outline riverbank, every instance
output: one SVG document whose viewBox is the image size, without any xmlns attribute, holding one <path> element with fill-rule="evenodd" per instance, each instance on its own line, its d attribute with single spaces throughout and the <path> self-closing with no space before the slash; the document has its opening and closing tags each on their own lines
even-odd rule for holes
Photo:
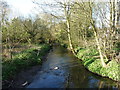
<svg viewBox="0 0 120 90">
<path fill-rule="evenodd" d="M 80 59 L 82 60 L 84 66 L 90 71 L 104 77 L 107 77 L 115 81 L 118 81 L 119 83 L 120 79 L 120 73 L 119 72 L 120 64 L 118 63 L 114 60 L 111 60 L 109 63 L 106 59 L 105 62 L 107 63 L 107 67 L 106 68 L 102 67 L 99 56 L 99 52 L 98 54 L 97 50 L 93 49 L 85 49 L 81 48 L 81 50 L 80 48 L 76 56 Z"/>
<path fill-rule="evenodd" d="M 42 65 L 41 69 L 36 75 L 34 79 L 30 84 L 26 85 L 26 88 L 58 88 L 106 88 L 115 88 L 119 87 L 116 85 L 119 85 L 115 82 L 107 78 L 104 78 L 94 74 L 85 69 L 86 68 L 82 65 L 82 61 L 78 61 L 80 60 L 74 56 L 70 51 L 62 47 L 57 46 L 53 46 L 52 50 L 51 50 L 47 56 L 46 60 Z M 54 68 L 57 67 L 59 68 Z"/>
<path fill-rule="evenodd" d="M 38 66 L 39 67 L 42 63 L 44 58 L 46 57 L 43 57 L 47 54 L 51 47 L 49 45 L 43 44 L 41 45 L 36 45 L 36 46 L 29 49 L 23 51 L 18 54 L 14 55 L 13 59 L 7 60 L 2 63 L 3 68 L 2 66 L 3 71 L 2 72 L 2 76 L 3 86 L 6 86 L 10 84 L 12 82 L 8 82 L 10 81 L 14 80 L 12 79 L 16 77 L 14 76 L 17 75 L 20 71 L 25 70 L 34 66 Z"/>
</svg>

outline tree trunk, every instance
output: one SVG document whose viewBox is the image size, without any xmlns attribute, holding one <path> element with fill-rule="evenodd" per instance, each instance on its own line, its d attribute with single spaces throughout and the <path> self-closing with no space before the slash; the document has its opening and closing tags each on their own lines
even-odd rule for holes
<svg viewBox="0 0 120 90">
<path fill-rule="evenodd" d="M 103 67 L 106 67 L 106 63 L 104 61 L 103 54 L 102 56 L 102 51 L 100 47 L 100 44 L 98 40 L 97 33 L 94 31 L 96 43 L 97 43 L 98 50 L 100 55 L 101 63 Z"/>
<path fill-rule="evenodd" d="M 68 38 L 69 46 L 73 54 L 76 55 L 74 51 L 71 38 L 70 31 L 70 6 L 68 1 L 68 5 L 64 4 L 64 13 L 66 18 L 67 30 L 67 34 Z"/>
<path fill-rule="evenodd" d="M 95 39 L 97 44 L 98 50 L 99 53 L 102 66 L 105 67 L 107 66 L 105 62 L 104 63 L 104 59 L 102 53 L 102 52 L 98 38 L 97 33 L 96 27 L 95 26 L 93 22 L 92 24 L 94 31 Z"/>
<path fill-rule="evenodd" d="M 113 58 L 113 54 L 112 56 L 113 51 L 112 48 L 113 50 L 114 44 L 114 38 L 116 34 L 116 27 L 115 29 L 116 25 L 115 27 L 116 17 L 116 6 L 115 8 L 116 2 L 115 1 L 117 0 L 113 1 L 115 2 L 110 2 L 110 28 L 111 26 L 110 35 L 110 41 L 109 39 L 110 43 L 109 41 L 110 45 L 110 51 L 112 59 L 111 57 L 112 60 Z"/>
<path fill-rule="evenodd" d="M 66 20 L 67 26 L 67 33 L 69 42 L 69 46 L 73 54 L 76 55 L 74 51 L 71 38 L 70 31 L 70 24 L 69 20 Z"/>
<path fill-rule="evenodd" d="M 105 64 L 104 59 L 102 53 L 102 52 L 98 38 L 97 34 L 97 30 L 95 26 L 95 23 L 92 17 L 92 9 L 91 4 L 93 3 L 89 2 L 90 12 L 90 22 L 94 30 L 95 39 L 97 44 L 98 50 L 100 57 L 101 63 L 103 67 L 106 67 L 106 62 Z"/>
</svg>

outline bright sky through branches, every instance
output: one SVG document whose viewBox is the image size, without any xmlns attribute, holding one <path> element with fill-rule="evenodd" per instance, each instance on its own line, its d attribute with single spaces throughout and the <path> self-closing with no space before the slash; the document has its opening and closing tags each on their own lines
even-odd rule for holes
<svg viewBox="0 0 120 90">
<path fill-rule="evenodd" d="M 30 15 L 34 15 L 38 13 L 38 12 L 35 8 L 37 5 L 34 4 L 33 1 L 36 1 L 42 4 L 47 3 L 53 3 L 54 0 L 4 0 L 2 1 L 6 1 L 10 7 L 11 11 L 10 14 L 10 18 L 22 16 L 27 17 Z M 41 11 L 39 7 L 39 13 Z"/>
<path fill-rule="evenodd" d="M 35 10 L 36 5 L 31 1 L 36 1 L 40 3 L 41 4 L 49 3 L 53 3 L 55 1 L 53 0 L 5 0 L 3 1 L 7 1 L 8 5 L 10 5 L 10 7 L 12 11 L 10 14 L 11 19 L 13 17 L 23 16 L 28 17 L 26 16 L 37 14 L 38 12 L 39 10 L 39 13 L 42 9 L 39 8 L 37 12 L 37 10 Z M 106 1 L 110 1 L 108 0 L 95 0 L 101 2 Z M 83 1 L 85 2 L 88 1 L 90 0 L 82 0 Z M 44 9 L 49 9 L 47 7 Z M 59 0 L 55 0 L 58 1 L 59 1 Z M 64 0 L 67 1 L 69 0 Z M 80 1 L 80 0 L 76 0 L 79 1 Z M 63 0 L 60 0 L 61 1 Z M 92 1 L 94 0 L 91 0 Z"/>
</svg>

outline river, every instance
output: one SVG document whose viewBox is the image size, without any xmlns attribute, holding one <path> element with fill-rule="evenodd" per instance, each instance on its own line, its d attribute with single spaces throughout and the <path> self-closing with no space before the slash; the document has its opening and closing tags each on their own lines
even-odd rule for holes
<svg viewBox="0 0 120 90">
<path fill-rule="evenodd" d="M 25 88 L 115 88 L 117 87 L 117 83 L 107 78 L 104 78 L 94 74 L 85 69 L 86 68 L 82 65 L 82 61 L 81 61 L 74 56 L 73 55 L 72 53 L 65 49 L 61 47 L 55 46 L 57 47 L 53 47 L 53 48 L 49 53 L 46 59 L 48 59 L 42 64 L 42 68 L 41 69 L 37 74 L 34 79 L 32 83 L 31 83 Z"/>
</svg>

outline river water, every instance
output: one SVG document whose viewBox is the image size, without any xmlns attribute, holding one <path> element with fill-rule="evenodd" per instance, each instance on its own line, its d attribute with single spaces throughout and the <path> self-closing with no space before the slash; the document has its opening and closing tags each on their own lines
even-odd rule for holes
<svg viewBox="0 0 120 90">
<path fill-rule="evenodd" d="M 42 64 L 42 68 L 41 69 L 37 74 L 34 79 L 32 83 L 31 83 L 25 88 L 117 88 L 118 86 L 118 84 L 110 79 L 101 77 L 94 74 L 85 69 L 85 67 L 83 66 L 81 61 L 74 56 L 73 55 L 72 53 L 61 47 L 57 47 L 59 46 L 55 47 L 50 51 L 50 52 L 47 57 L 47 60 Z"/>
</svg>

